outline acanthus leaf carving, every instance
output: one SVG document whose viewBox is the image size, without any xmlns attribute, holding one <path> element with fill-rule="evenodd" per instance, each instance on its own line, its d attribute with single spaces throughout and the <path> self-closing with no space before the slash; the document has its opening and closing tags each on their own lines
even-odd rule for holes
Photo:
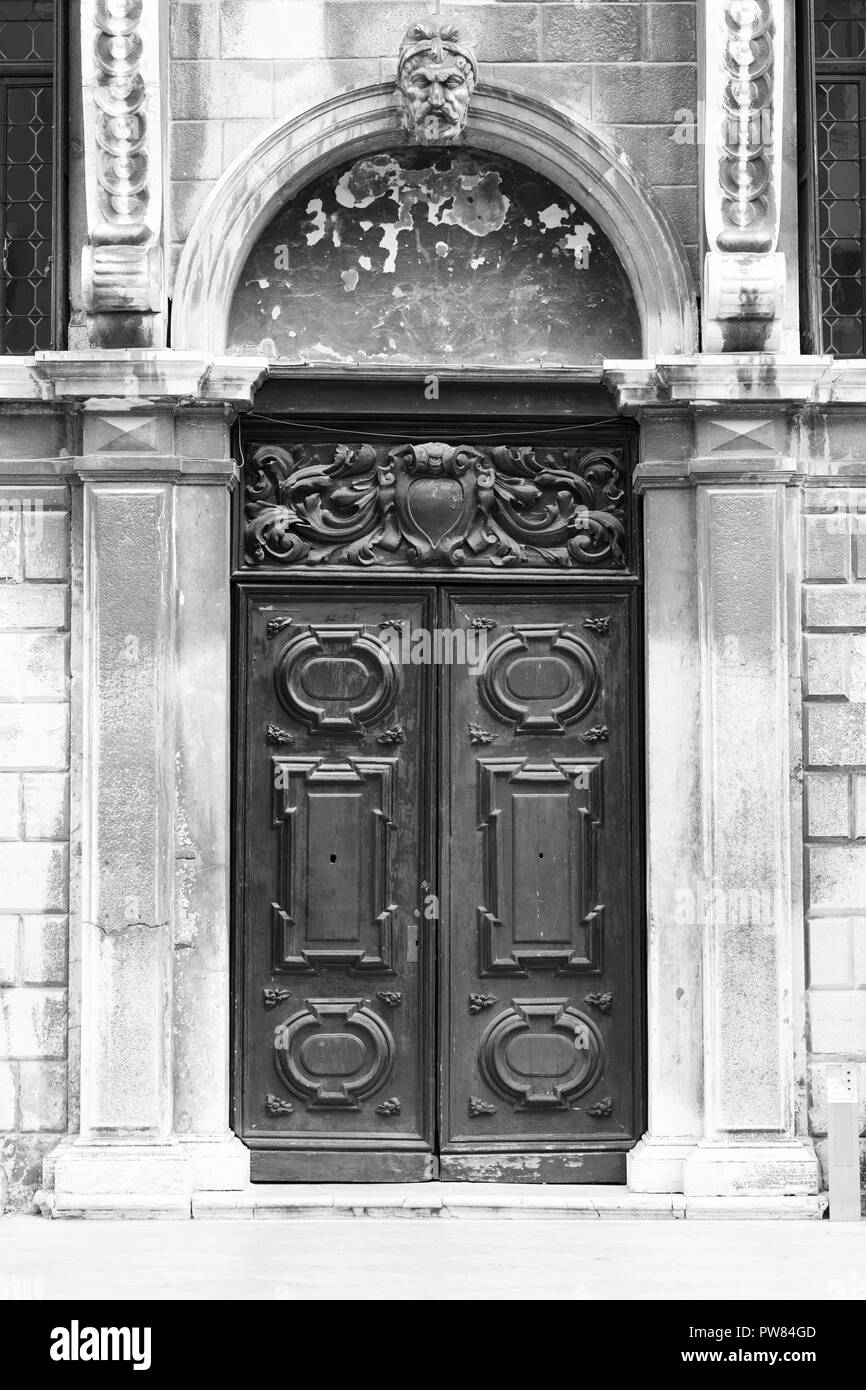
<svg viewBox="0 0 866 1390">
<path fill-rule="evenodd" d="M 265 1108 L 268 1114 L 274 1116 L 284 1114 L 291 1114 L 295 1111 L 292 1103 L 273 1094 L 267 1094 L 265 1102 Z"/>
<path fill-rule="evenodd" d="M 485 447 L 435 442 L 397 446 L 339 444 L 333 448 L 260 444 L 248 453 L 244 503 L 247 564 L 251 567 L 332 564 L 359 566 L 388 564 L 509 567 L 531 564 L 564 568 L 625 568 L 626 518 L 621 449 L 554 448 L 539 456 L 532 447 Z"/>
<path fill-rule="evenodd" d="M 388 746 L 405 743 L 405 728 L 403 722 L 398 723 L 386 729 L 380 734 L 376 738 L 377 743 Z"/>
<path fill-rule="evenodd" d="M 608 1117 L 612 1114 L 613 1106 L 613 1101 L 612 1097 L 608 1096 L 591 1105 L 587 1106 L 586 1113 L 596 1118 L 603 1118 Z"/>
<path fill-rule="evenodd" d="M 399 1116 L 401 1113 L 401 1103 L 398 1097 L 391 1097 L 375 1107 L 375 1113 L 384 1116 Z"/>
<path fill-rule="evenodd" d="M 585 995 L 585 1001 L 592 1007 L 604 1014 L 610 1014 L 613 1002 L 613 994 L 610 992 L 595 992 Z"/>
<path fill-rule="evenodd" d="M 266 1010 L 271 1010 L 279 1004 L 286 1001 L 292 997 L 291 991 L 282 988 L 264 987 L 263 992 L 264 1006 Z"/>
<path fill-rule="evenodd" d="M 497 733 L 488 730 L 473 722 L 469 722 L 468 727 L 470 742 L 474 745 L 488 745 L 497 740 L 499 736 Z"/>
<path fill-rule="evenodd" d="M 468 1103 L 468 1114 L 470 1118 L 475 1118 L 496 1113 L 497 1107 L 493 1104 L 482 1099 L 476 1096 L 470 1096 Z"/>
<path fill-rule="evenodd" d="M 379 1000 L 391 1008 L 396 1008 L 402 1003 L 402 992 L 398 991 L 384 990 L 380 990 L 376 992 Z"/>
<path fill-rule="evenodd" d="M 469 992 L 469 1010 L 471 1014 L 476 1014 L 493 1006 L 497 1002 L 497 997 L 489 994 Z"/>
</svg>

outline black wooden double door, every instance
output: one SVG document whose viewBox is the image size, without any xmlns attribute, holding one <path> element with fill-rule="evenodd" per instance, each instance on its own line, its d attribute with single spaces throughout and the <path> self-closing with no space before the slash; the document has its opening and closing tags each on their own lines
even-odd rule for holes
<svg viewBox="0 0 866 1390">
<path fill-rule="evenodd" d="M 637 705 L 635 591 L 625 585 L 317 584 L 244 584 L 239 591 L 240 671 L 238 754 L 236 1127 L 251 1150 L 254 1181 L 381 1181 L 431 1179 L 580 1182 L 625 1182 L 625 1156 L 641 1127 L 639 929 L 641 900 L 636 777 Z"/>
</svg>

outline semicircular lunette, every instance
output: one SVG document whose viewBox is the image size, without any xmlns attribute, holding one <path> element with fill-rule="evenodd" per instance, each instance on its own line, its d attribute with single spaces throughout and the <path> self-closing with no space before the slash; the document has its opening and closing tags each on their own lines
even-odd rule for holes
<svg viewBox="0 0 866 1390">
<path fill-rule="evenodd" d="M 504 155 L 465 146 L 438 147 L 394 147 L 353 157 L 319 173 L 290 197 L 253 241 L 236 282 L 229 313 L 227 348 L 230 354 L 261 355 L 290 362 L 510 365 L 581 365 L 641 356 L 643 336 L 639 310 L 626 268 L 597 218 L 545 175 Z"/>
</svg>

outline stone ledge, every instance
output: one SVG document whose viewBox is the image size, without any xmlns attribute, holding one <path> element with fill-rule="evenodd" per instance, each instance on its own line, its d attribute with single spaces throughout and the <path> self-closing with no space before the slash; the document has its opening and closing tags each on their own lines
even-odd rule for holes
<svg viewBox="0 0 866 1390">
<path fill-rule="evenodd" d="M 141 1195 L 125 1196 L 104 1194 L 97 1199 L 91 1194 L 65 1193 L 61 1196 L 41 1190 L 35 1194 L 34 1201 L 42 1216 L 55 1219 L 177 1219 L 188 1220 L 191 1215 L 191 1206 L 189 1197 L 164 1195 Z"/>
<path fill-rule="evenodd" d="M 130 409 L 134 403 L 148 404 L 154 401 L 195 405 L 230 405 L 240 409 L 251 406 L 255 391 L 268 374 L 268 360 L 256 357 L 220 356 L 170 349 L 110 349 L 74 352 L 39 352 L 31 356 L 0 359 L 0 401 L 39 401 L 47 404 L 95 399 L 116 401 L 119 408 Z"/>
<path fill-rule="evenodd" d="M 414 1218 L 587 1219 L 761 1219 L 772 1218 L 821 1219 L 827 1204 L 826 1196 L 802 1197 L 686 1198 L 680 1194 L 635 1193 L 622 1186 L 528 1186 L 520 1184 L 429 1184 L 333 1185 L 261 1185 L 234 1192 L 196 1192 L 192 1198 L 193 1219 L 328 1219 L 362 1217 L 402 1219 Z"/>
<path fill-rule="evenodd" d="M 676 1218 L 682 1216 L 684 1200 L 680 1195 L 635 1194 L 624 1187 L 482 1183 L 476 1184 L 438 1182 L 398 1184 L 272 1184 L 251 1186 L 242 1192 L 197 1192 L 192 1199 L 193 1218 L 252 1217 L 262 1219 L 371 1216 L 404 1217 L 573 1217 L 595 1219 L 605 1216 L 630 1216 Z"/>
<path fill-rule="evenodd" d="M 803 356 L 780 353 L 726 354 L 707 353 L 685 357 L 660 357 L 645 361 L 604 362 L 604 383 L 616 398 L 619 410 L 630 415 L 648 409 L 724 401 L 751 405 L 772 403 L 797 405 L 856 404 L 866 402 L 866 363 L 855 361 L 842 362 L 827 356 Z"/>
<path fill-rule="evenodd" d="M 431 371 L 449 378 L 490 381 L 559 380 L 577 386 L 601 382 L 616 400 L 617 407 L 624 415 L 722 402 L 753 406 L 866 406 L 866 362 L 780 354 L 705 354 L 622 361 L 608 360 L 598 366 L 529 368 L 465 367 L 432 363 L 373 367 L 295 366 L 264 358 L 202 353 L 191 350 L 112 349 L 101 351 L 43 352 L 27 357 L 8 357 L 0 361 L 0 402 L 39 402 L 42 407 L 80 401 L 114 402 L 116 409 L 146 408 L 153 403 L 249 408 L 259 385 L 269 376 L 303 379 L 320 376 L 362 379 L 420 377 Z"/>
</svg>

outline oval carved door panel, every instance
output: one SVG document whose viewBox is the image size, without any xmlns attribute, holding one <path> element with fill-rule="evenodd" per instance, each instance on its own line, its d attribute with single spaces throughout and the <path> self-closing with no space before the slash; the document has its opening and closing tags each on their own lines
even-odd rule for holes
<svg viewBox="0 0 866 1390">
<path fill-rule="evenodd" d="M 574 1099 L 592 1087 L 602 1066 L 604 1049 L 600 1034 L 594 1024 L 565 999 L 539 1000 L 515 999 L 508 1008 L 491 1021 L 481 1040 L 479 1051 L 480 1069 L 489 1086 L 519 1109 L 546 1107 L 566 1109 Z"/>
<path fill-rule="evenodd" d="M 515 627 L 489 647 L 479 685 L 480 693 L 489 710 L 500 720 L 511 723 L 518 732 L 562 732 L 591 709 L 599 693 L 600 676 L 596 660 L 590 646 L 566 627 L 540 625 Z"/>
<path fill-rule="evenodd" d="M 374 634 L 359 626 L 311 625 L 307 631 L 298 633 L 287 642 L 276 663 L 274 678 L 277 695 L 286 712 L 313 731 L 363 734 L 366 726 L 387 714 L 392 707 L 400 689 L 400 672 L 384 643 Z"/>
<path fill-rule="evenodd" d="M 303 1008 L 274 1029 L 274 1053 L 277 1073 L 291 1092 L 305 1100 L 312 1109 L 359 1109 L 360 1102 L 375 1093 L 386 1081 L 391 1071 L 394 1053 L 394 1040 L 388 1026 L 369 1008 L 369 1001 L 357 998 L 349 1000 L 307 999 Z"/>
</svg>

